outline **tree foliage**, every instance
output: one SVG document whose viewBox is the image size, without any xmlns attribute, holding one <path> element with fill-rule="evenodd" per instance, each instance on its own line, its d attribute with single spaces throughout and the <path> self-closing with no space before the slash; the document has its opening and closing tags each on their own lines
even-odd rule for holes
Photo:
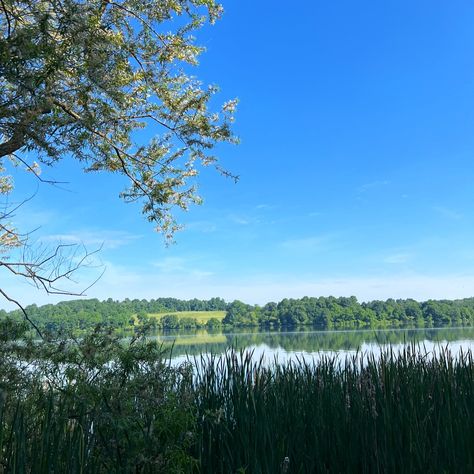
<svg viewBox="0 0 474 474">
<path fill-rule="evenodd" d="M 359 303 L 355 297 L 333 297 L 304 297 L 300 299 L 284 299 L 278 303 L 268 303 L 261 308 L 238 301 L 229 304 L 223 323 L 232 326 L 256 326 L 276 328 L 285 327 L 311 326 L 321 329 L 346 328 L 364 328 L 397 327 L 410 325 L 417 326 L 467 325 L 474 323 L 474 298 L 469 298 L 458 300 L 429 300 L 425 302 L 418 302 L 412 299 L 402 300 L 389 299 L 385 301 L 375 301 Z"/>
<path fill-rule="evenodd" d="M 161 298 L 149 300 L 129 299 L 120 302 L 110 298 L 102 302 L 97 299 L 82 299 L 38 306 L 34 304 L 26 306 L 25 310 L 32 322 L 39 328 L 40 332 L 54 333 L 61 332 L 86 332 L 92 330 L 98 325 L 109 328 L 118 329 L 130 329 L 135 325 L 169 329 L 184 327 L 195 327 L 199 326 L 198 322 L 191 317 L 194 311 L 225 311 L 228 305 L 222 298 L 212 298 L 208 300 L 180 300 L 173 298 Z M 10 318 L 18 321 L 23 317 L 20 309 L 8 313 L 0 309 L 0 321 Z M 175 312 L 186 312 L 189 317 L 176 317 Z M 218 326 L 221 321 L 213 321 L 209 326 Z M 158 314 L 164 315 L 158 319 L 148 314 Z"/>
<path fill-rule="evenodd" d="M 98 329 L 78 339 L 69 337 L 35 342 L 24 333 L 29 328 L 24 324 L 19 325 L 7 320 L 0 322 L 0 472 L 75 473 L 174 473 L 193 472 L 196 461 L 192 454 L 196 421 L 192 385 L 192 373 L 188 364 L 171 368 L 159 345 L 146 339 L 143 334 L 136 334 L 126 342 L 114 336 L 108 330 Z"/>
<path fill-rule="evenodd" d="M 457 326 L 474 324 L 474 297 L 458 300 L 429 300 L 425 302 L 418 302 L 412 299 L 392 299 L 359 303 L 355 297 L 346 298 L 326 297 L 304 297 L 300 299 L 284 299 L 277 303 L 268 303 L 261 307 L 247 304 L 237 300 L 228 304 L 221 298 L 183 300 L 172 298 L 161 298 L 149 300 L 139 299 L 119 301 L 111 300 L 83 299 L 41 306 L 31 305 L 25 308 L 32 321 L 44 332 L 92 330 L 98 324 L 104 327 L 119 329 L 126 329 L 135 326 L 168 329 L 207 327 L 243 327 L 280 328 L 311 327 L 319 329 L 342 329 L 367 328 L 426 327 L 452 325 Z M 205 323 L 193 317 L 193 311 L 225 311 L 226 315 L 222 322 L 212 318 Z M 17 320 L 21 318 L 21 313 L 18 309 L 9 313 L 0 309 L 0 321 L 10 318 Z M 159 319 L 150 314 L 162 314 Z"/>
<path fill-rule="evenodd" d="M 190 204 L 200 202 L 195 185 L 200 166 L 214 166 L 223 173 L 213 152 L 214 145 L 223 142 L 237 142 L 230 128 L 236 101 L 231 99 L 215 112 L 209 105 L 217 87 L 204 85 L 190 73 L 204 47 L 196 44 L 193 33 L 207 22 L 213 24 L 220 16 L 223 8 L 213 0 L 0 0 L 0 194 L 4 196 L 12 190 L 13 184 L 7 172 L 11 165 L 25 168 L 42 180 L 40 170 L 66 157 L 80 161 L 87 172 L 104 171 L 121 175 L 129 182 L 120 195 L 126 202 L 137 201 L 142 202 L 144 215 L 169 239 L 178 227 L 173 215 L 174 208 L 187 209 Z M 12 250 L 25 245 L 25 240 L 9 222 L 12 210 L 7 208 L 0 218 L 0 251 L 3 256 L 0 263 L 5 265 Z M 29 270 L 41 275 L 42 267 L 34 267 Z M 139 132 L 146 127 L 150 132 Z"/>
</svg>

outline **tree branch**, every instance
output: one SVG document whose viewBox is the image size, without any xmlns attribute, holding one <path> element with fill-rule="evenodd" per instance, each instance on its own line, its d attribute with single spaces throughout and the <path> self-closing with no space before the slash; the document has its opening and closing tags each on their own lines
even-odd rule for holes
<svg viewBox="0 0 474 474">
<path fill-rule="evenodd" d="M 15 130 L 11 138 L 5 142 L 0 144 L 0 158 L 6 156 L 10 155 L 14 153 L 20 149 L 25 145 L 25 132 L 23 128 L 19 126 Z"/>
<path fill-rule="evenodd" d="M 44 339 L 43 335 L 39 328 L 38 327 L 29 317 L 26 311 L 22 305 L 16 300 L 12 298 L 0 288 L 0 294 L 4 296 L 8 301 L 14 303 L 21 311 L 25 319 L 35 330 L 41 339 Z"/>
</svg>

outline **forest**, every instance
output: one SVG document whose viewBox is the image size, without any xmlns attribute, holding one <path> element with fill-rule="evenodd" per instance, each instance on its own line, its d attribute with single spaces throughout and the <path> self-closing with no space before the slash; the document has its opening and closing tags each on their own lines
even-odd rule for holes
<svg viewBox="0 0 474 474">
<path fill-rule="evenodd" d="M 470 325 L 474 320 L 474 299 L 470 298 L 458 300 L 429 300 L 425 302 L 418 302 L 412 299 L 388 299 L 384 301 L 358 302 L 356 297 L 304 297 L 300 299 L 284 299 L 278 303 L 268 303 L 262 307 L 249 305 L 236 301 L 229 305 L 223 323 L 238 326 L 286 327 L 311 326 L 319 329 L 396 327 L 409 325 L 424 326 L 439 326 L 452 324 L 459 325 Z"/>
<path fill-rule="evenodd" d="M 270 302 L 262 306 L 247 304 L 237 300 L 228 304 L 224 299 L 216 297 L 208 300 L 190 299 L 160 298 L 148 300 L 128 299 L 121 301 L 112 300 L 82 299 L 41 306 L 31 305 L 24 308 L 29 317 L 41 330 L 52 331 L 74 331 L 92 329 L 98 325 L 118 329 L 130 329 L 134 327 L 146 325 L 158 329 L 171 329 L 205 327 L 209 328 L 218 327 L 230 328 L 235 327 L 258 327 L 271 329 L 303 327 L 311 327 L 319 329 L 385 328 L 408 327 L 426 327 L 452 325 L 474 325 L 474 298 L 455 300 L 430 300 L 423 302 L 418 302 L 412 299 L 389 299 L 385 301 L 358 302 L 355 296 L 349 297 L 304 297 L 300 299 L 284 299 L 277 303 Z M 206 312 L 225 311 L 225 317 L 220 319 L 213 317 L 204 323 L 191 316 L 196 311 Z M 19 310 L 10 311 L 0 310 L 0 319 L 11 318 L 19 321 L 23 316 Z"/>
</svg>

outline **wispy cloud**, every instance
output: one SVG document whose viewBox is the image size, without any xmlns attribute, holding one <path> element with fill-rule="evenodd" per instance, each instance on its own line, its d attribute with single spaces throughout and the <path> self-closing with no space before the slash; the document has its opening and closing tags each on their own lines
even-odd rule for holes
<svg viewBox="0 0 474 474">
<path fill-rule="evenodd" d="M 454 299 L 472 296 L 472 289 L 474 285 L 474 275 L 444 275 L 400 274 L 389 276 L 366 276 L 338 278 L 321 278 L 317 279 L 305 278 L 296 279 L 292 278 L 275 280 L 252 281 L 242 286 L 237 285 L 233 287 L 232 297 L 242 299 L 251 303 L 264 303 L 270 301 L 277 301 L 285 297 L 299 298 L 305 296 L 347 296 L 354 295 L 361 301 L 367 301 L 376 299 L 401 298 L 412 298 L 422 301 L 429 299 Z M 221 294 L 228 298 L 229 293 L 222 290 Z"/>
<path fill-rule="evenodd" d="M 60 215 L 54 211 L 33 209 L 26 207 L 21 208 L 15 213 L 14 220 L 15 224 L 23 231 L 30 231 L 50 224 L 59 221 L 63 222 L 69 219 L 67 218 L 69 217 Z"/>
<path fill-rule="evenodd" d="M 434 205 L 433 210 L 441 216 L 448 219 L 453 220 L 459 220 L 463 218 L 463 214 L 457 211 L 447 207 L 443 206 L 435 206 Z"/>
<path fill-rule="evenodd" d="M 186 269 L 188 262 L 185 258 L 179 257 L 166 257 L 156 261 L 152 262 L 152 266 L 159 269 L 163 272 L 167 273 L 184 271 Z"/>
<path fill-rule="evenodd" d="M 229 220 L 234 223 L 239 225 L 246 226 L 252 224 L 256 224 L 259 222 L 258 219 L 248 216 L 240 215 L 236 214 L 232 214 L 230 215 L 229 216 Z"/>
<path fill-rule="evenodd" d="M 185 230 L 192 230 L 197 232 L 206 233 L 212 233 L 218 230 L 218 228 L 215 222 L 202 220 L 204 221 L 196 221 L 188 223 L 185 226 Z"/>
<path fill-rule="evenodd" d="M 205 279 L 205 278 L 213 276 L 214 274 L 213 272 L 200 270 L 192 270 L 190 274 L 198 279 Z"/>
<path fill-rule="evenodd" d="M 408 262 L 412 259 L 413 255 L 409 253 L 395 253 L 385 257 L 383 260 L 384 263 L 393 264 L 403 264 Z"/>
<path fill-rule="evenodd" d="M 196 267 L 196 262 L 192 259 L 188 259 L 180 257 L 166 257 L 158 261 L 152 262 L 152 266 L 159 269 L 161 274 L 174 275 L 184 275 L 198 278 L 199 280 L 213 275 L 213 272 Z"/>
<path fill-rule="evenodd" d="M 280 245 L 283 249 L 291 251 L 317 252 L 327 250 L 335 241 L 335 237 L 332 235 L 321 235 L 319 236 L 313 236 L 301 238 L 288 239 L 280 243 Z"/>
<path fill-rule="evenodd" d="M 144 298 L 148 299 L 166 296 L 186 299 L 195 298 L 208 298 L 219 296 L 229 301 L 237 299 L 250 303 L 264 304 L 269 301 L 278 301 L 284 298 L 299 298 L 305 296 L 347 296 L 354 295 L 361 301 L 392 298 L 413 298 L 420 301 L 431 299 L 455 299 L 473 296 L 474 274 L 465 274 L 428 275 L 422 274 L 401 274 L 389 276 L 365 276 L 322 278 L 316 278 L 267 275 L 250 277 L 243 281 L 230 281 L 218 275 L 204 277 L 198 274 L 178 275 L 167 275 L 159 273 L 145 272 L 141 269 L 134 270 L 124 267 L 107 264 L 107 270 L 101 279 L 87 292 L 87 296 L 102 299 L 112 298 L 122 300 L 126 298 Z M 51 297 L 35 291 L 29 285 L 6 285 L 4 289 L 25 304 L 33 303 L 44 304 L 66 299 L 65 297 Z M 11 308 L 6 301 L 0 301 L 0 307 Z"/>
<path fill-rule="evenodd" d="M 88 247 L 98 247 L 102 246 L 109 249 L 115 249 L 126 245 L 141 238 L 143 236 L 121 231 L 115 231 L 99 230 L 95 231 L 91 230 L 79 230 L 61 234 L 51 234 L 41 238 L 41 241 L 45 242 L 49 242 L 69 244 L 82 244 Z"/>
<path fill-rule="evenodd" d="M 359 193 L 363 193 L 376 189 L 386 186 L 391 182 L 387 180 L 378 180 L 363 184 L 355 189 Z"/>
</svg>

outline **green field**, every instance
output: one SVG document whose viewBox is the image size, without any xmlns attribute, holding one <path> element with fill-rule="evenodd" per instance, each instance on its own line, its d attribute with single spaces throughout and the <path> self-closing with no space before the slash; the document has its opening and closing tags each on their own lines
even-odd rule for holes
<svg viewBox="0 0 474 474">
<path fill-rule="evenodd" d="M 148 316 L 160 320 L 163 316 L 170 315 L 175 315 L 179 318 L 194 318 L 198 323 L 204 324 L 210 319 L 214 318 L 220 321 L 224 319 L 226 312 L 224 311 L 184 311 L 182 312 L 173 312 L 153 313 L 149 313 Z"/>
</svg>

